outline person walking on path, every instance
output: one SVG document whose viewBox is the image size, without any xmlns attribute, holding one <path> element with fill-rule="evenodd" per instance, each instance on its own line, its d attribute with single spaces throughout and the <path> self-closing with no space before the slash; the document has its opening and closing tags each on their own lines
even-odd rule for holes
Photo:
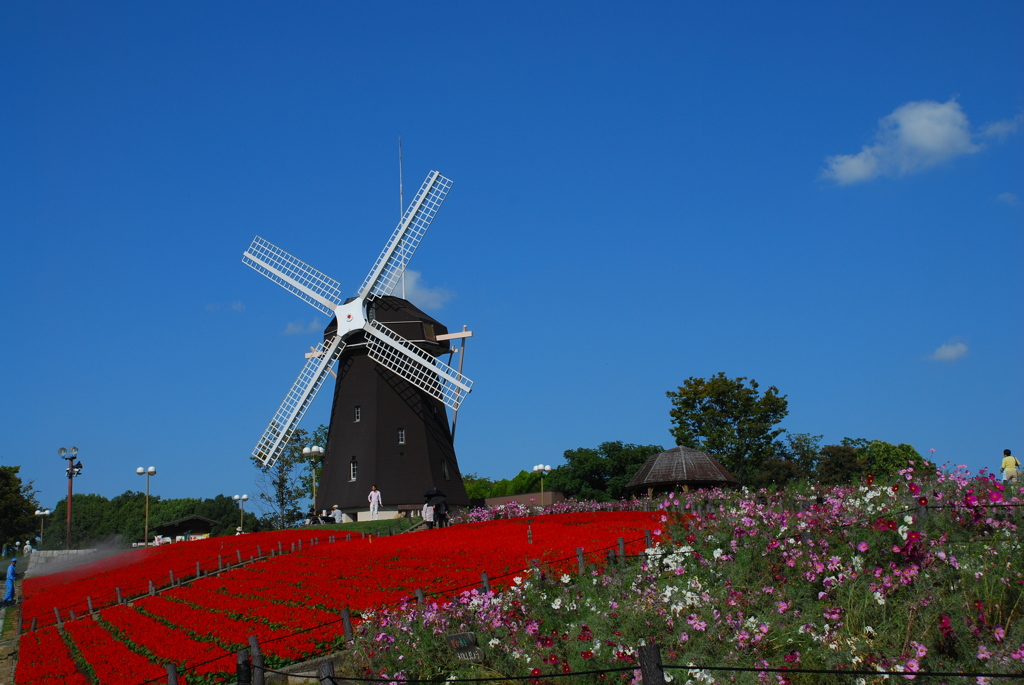
<svg viewBox="0 0 1024 685">
<path fill-rule="evenodd" d="M 378 509 L 382 501 L 380 491 L 378 491 L 375 485 L 371 485 L 371 490 L 368 496 L 368 500 L 370 505 L 370 510 L 371 520 L 378 520 Z"/>
<path fill-rule="evenodd" d="M 6 581 L 6 590 L 4 598 L 4 604 L 14 604 L 15 592 L 15 580 L 17 576 L 17 570 L 16 566 L 17 562 L 17 558 L 13 558 L 10 565 L 7 570 Z"/>
<path fill-rule="evenodd" d="M 1004 455 L 1000 471 L 1003 473 L 1004 482 L 1012 482 L 1016 483 L 1018 480 L 1018 470 L 1020 466 L 1020 462 L 1015 457 L 1011 455 L 1011 450 L 1005 448 L 1003 452 Z"/>
</svg>

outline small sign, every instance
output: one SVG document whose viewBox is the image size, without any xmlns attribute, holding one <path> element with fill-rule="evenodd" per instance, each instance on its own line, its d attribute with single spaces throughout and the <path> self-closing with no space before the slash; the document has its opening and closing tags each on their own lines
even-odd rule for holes
<svg viewBox="0 0 1024 685">
<path fill-rule="evenodd" d="M 469 632 L 463 632 L 446 636 L 449 647 L 454 651 L 456 657 L 461 661 L 474 662 L 482 662 L 484 658 L 483 650 L 477 646 L 477 642 L 475 633 Z"/>
</svg>

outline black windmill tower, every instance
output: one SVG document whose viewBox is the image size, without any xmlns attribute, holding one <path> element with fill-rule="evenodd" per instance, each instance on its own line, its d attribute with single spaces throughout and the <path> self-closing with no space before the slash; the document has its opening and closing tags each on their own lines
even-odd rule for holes
<svg viewBox="0 0 1024 685">
<path fill-rule="evenodd" d="M 473 383 L 438 358 L 452 351 L 449 341 L 469 333 L 449 334 L 446 327 L 405 300 L 392 295 L 418 245 L 453 183 L 435 171 L 429 174 L 355 296 L 342 298 L 340 283 L 257 236 L 243 256 L 243 262 L 333 319 L 324 332 L 324 340 L 306 354 L 307 362 L 252 453 L 267 468 L 277 461 L 305 412 L 329 374 L 337 377 L 321 483 L 317 492 L 316 509 L 330 509 L 334 504 L 349 514 L 368 508 L 367 493 L 374 484 L 384 495 L 384 509 L 421 507 L 425 491 L 443 489 L 451 505 L 468 505 L 448 423 L 447 408 L 457 411 Z"/>
</svg>

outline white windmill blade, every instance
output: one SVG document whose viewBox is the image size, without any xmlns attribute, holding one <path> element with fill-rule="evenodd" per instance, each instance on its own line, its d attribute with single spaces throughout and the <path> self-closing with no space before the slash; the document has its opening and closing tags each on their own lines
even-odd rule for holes
<svg viewBox="0 0 1024 685">
<path fill-rule="evenodd" d="M 357 293 L 361 297 L 390 296 L 399 281 L 406 267 L 451 187 L 453 182 L 436 171 L 432 171 L 427 177 Z"/>
<path fill-rule="evenodd" d="M 377 321 L 372 319 L 365 326 L 367 347 L 370 358 L 455 410 L 471 390 L 473 382 L 454 369 L 420 349 L 412 343 Z"/>
<path fill-rule="evenodd" d="M 336 307 L 342 303 L 344 299 L 341 292 L 340 283 L 258 236 L 243 255 L 242 262 L 280 285 L 330 317 L 334 316 Z"/>
<path fill-rule="evenodd" d="M 301 372 L 251 454 L 266 467 L 274 466 L 290 439 L 302 417 L 324 382 L 334 362 L 345 346 L 341 336 L 334 336 L 328 343 L 321 343 L 315 348 L 316 354 L 307 359 Z"/>
</svg>

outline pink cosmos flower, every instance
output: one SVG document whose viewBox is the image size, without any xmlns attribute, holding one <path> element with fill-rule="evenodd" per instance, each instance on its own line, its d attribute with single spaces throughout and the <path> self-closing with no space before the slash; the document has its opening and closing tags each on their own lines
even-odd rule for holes
<svg viewBox="0 0 1024 685">
<path fill-rule="evenodd" d="M 977 653 L 977 658 L 980 660 L 987 660 L 992 657 L 992 653 L 988 651 L 984 645 L 979 645 Z"/>
<path fill-rule="evenodd" d="M 861 541 L 858 545 L 857 547 L 858 551 L 863 553 L 868 551 L 869 547 L 868 543 L 865 541 Z"/>
</svg>

